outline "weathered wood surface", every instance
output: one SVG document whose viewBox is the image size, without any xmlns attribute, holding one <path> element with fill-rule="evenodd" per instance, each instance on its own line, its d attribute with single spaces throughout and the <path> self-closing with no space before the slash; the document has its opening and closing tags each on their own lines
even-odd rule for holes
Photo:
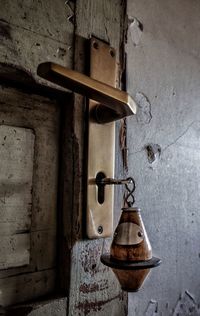
<svg viewBox="0 0 200 316">
<path fill-rule="evenodd" d="M 79 241 L 74 245 L 75 241 L 83 237 L 82 232 L 82 215 L 84 186 L 82 186 L 84 170 L 83 163 L 85 140 L 85 108 L 82 98 L 75 96 L 75 106 L 65 113 L 65 120 L 66 130 L 63 136 L 63 144 L 67 146 L 63 150 L 63 181 L 62 194 L 63 212 L 62 223 L 65 233 L 62 239 L 63 247 L 63 255 L 61 259 L 65 258 L 65 267 L 60 279 L 64 280 L 63 288 L 69 290 L 69 315 L 109 315 L 122 316 L 127 314 L 127 295 L 122 293 L 114 276 L 110 270 L 102 265 L 99 260 L 102 249 L 108 249 L 110 240 Z M 49 60 L 72 67 L 73 41 L 74 25 L 71 23 L 74 9 L 72 1 L 50 1 L 46 3 L 39 1 L 21 1 L 14 2 L 1 0 L 2 6 L 2 14 L 0 11 L 0 35 L 1 43 L 0 62 L 12 64 L 29 72 L 37 80 L 41 80 L 35 76 L 38 63 Z M 53 237 L 55 230 L 54 224 L 56 207 L 54 197 L 57 182 L 53 175 L 56 171 L 55 166 L 58 162 L 56 156 L 57 148 L 54 147 L 54 157 L 48 147 L 51 140 L 58 144 L 58 130 L 51 124 L 54 116 L 56 123 L 59 115 L 54 104 L 51 110 L 51 115 L 49 115 L 49 101 L 33 96 L 24 99 L 18 91 L 11 92 L 6 90 L 1 91 L 3 98 L 1 105 L 2 110 L 0 122 L 11 125 L 17 122 L 17 126 L 33 128 L 36 132 L 35 158 L 36 156 L 33 184 L 37 188 L 33 193 L 32 224 L 31 245 L 32 249 L 31 264 L 24 269 L 18 268 L 16 273 L 29 272 L 35 269 L 50 266 L 55 264 L 54 260 L 50 260 L 49 252 L 55 252 L 55 243 L 50 250 L 46 245 L 46 241 L 45 233 Z M 77 70 L 84 72 L 86 64 L 85 60 L 89 57 L 84 54 L 84 41 L 92 34 L 110 43 L 117 51 L 118 62 L 121 62 L 120 47 L 122 43 L 124 22 L 124 9 L 125 1 L 113 0 L 77 0 L 76 5 L 76 14 L 75 18 L 77 39 L 75 47 L 74 66 Z M 36 252 L 37 238 L 41 241 L 40 248 L 45 253 L 36 261 Z M 12 276 L 14 271 L 8 270 L 0 273 L 0 277 Z M 117 174 L 119 174 L 121 166 L 120 159 L 117 155 Z M 121 207 L 121 198 L 115 201 Z M 44 208 L 48 209 L 48 216 L 43 212 Z M 18 107 L 14 101 L 14 94 L 16 96 Z M 118 139 L 116 139 L 117 154 L 118 152 Z M 69 274 L 71 274 L 71 282 L 69 282 Z M 116 212 L 115 223 L 118 216 Z M 69 255 L 71 251 L 72 261 Z M 45 178 L 45 185 L 42 184 Z"/>
<path fill-rule="evenodd" d="M 15 234 L 7 236 L 0 236 L 1 240 L 0 249 L 0 268 L 3 269 L 11 268 L 21 266 L 28 265 L 30 261 L 30 233 L 18 233 L 20 234 Z"/>
<path fill-rule="evenodd" d="M 1 171 L 2 176 L 13 174 L 10 178 L 10 182 L 7 181 L 7 192 L 13 191 L 13 198 L 10 200 L 6 197 L 3 205 L 7 210 L 4 216 L 7 221 L 5 226 L 2 221 L 0 234 L 12 228 L 13 232 L 17 231 L 17 235 L 8 236 L 12 242 L 7 249 L 8 252 L 14 245 L 16 249 L 20 249 L 21 253 L 15 253 L 15 261 L 20 256 L 20 260 L 25 260 L 19 264 L 24 264 L 31 263 L 24 267 L 20 267 L 13 269 L 1 270 L 0 275 L 1 305 L 12 304 L 17 301 L 25 300 L 37 297 L 55 289 L 55 275 L 57 244 L 56 236 L 57 234 L 57 202 L 59 135 L 60 109 L 55 100 L 50 100 L 47 98 L 32 94 L 27 94 L 11 88 L 0 87 L 0 138 L 4 136 L 3 132 L 8 128 L 11 136 L 15 128 L 17 137 L 14 144 L 10 141 L 9 145 L 10 153 L 10 161 L 18 166 L 16 173 L 13 165 L 10 162 L 10 168 L 5 167 L 4 173 Z M 22 191 L 23 197 L 28 206 L 28 212 L 22 211 L 20 214 L 20 195 Z M 19 226 L 13 222 L 11 226 L 7 224 L 8 219 L 18 221 Z M 5 240 L 1 239 L 1 247 L 5 247 L 5 244 L 7 236 L 3 236 Z M 22 254 L 23 250 L 30 250 L 30 258 L 27 258 L 27 253 Z M 20 182 L 21 180 L 24 184 L 18 188 L 13 185 Z M 29 200 L 30 188 L 32 192 L 31 201 Z M 0 142 L 1 146 L 6 150 L 6 143 L 3 147 L 3 142 Z M 16 208 L 12 208 L 13 204 L 16 199 Z M 52 269 L 51 274 L 45 271 Z M 19 217 L 14 213 L 19 212 Z M 27 229 L 31 232 L 27 235 Z M 9 134 L 6 139 L 9 141 Z M 11 213 L 9 219 L 9 210 Z"/>
<path fill-rule="evenodd" d="M 72 248 L 71 271 L 70 289 L 69 296 L 69 315 L 92 315 L 109 315 L 122 316 L 127 314 L 127 295 L 121 291 L 117 281 L 111 270 L 104 266 L 100 262 L 100 256 L 102 252 L 109 249 L 109 240 L 100 239 L 98 240 L 79 240 L 73 245 L 75 241 L 82 237 L 83 196 L 84 186 L 82 186 L 82 178 L 84 174 L 83 157 L 85 142 L 84 137 L 84 127 L 85 107 L 82 98 L 76 96 L 74 110 L 74 124 L 75 146 L 73 149 L 73 157 L 78 157 L 74 161 L 73 183 L 74 187 L 73 196 L 74 194 L 73 213 L 70 219 L 72 227 L 71 232 L 71 239 L 69 239 L 69 244 Z M 82 0 L 76 2 L 76 21 L 75 64 L 75 69 L 79 71 L 85 71 L 89 56 L 84 54 L 84 39 L 89 38 L 91 34 L 110 43 L 116 49 L 118 62 L 120 58 L 120 47 L 122 38 L 124 17 L 124 2 L 118 1 L 105 0 L 91 1 Z M 115 212 L 115 221 L 117 220 L 118 212 Z M 116 200 L 121 205 L 120 198 Z M 118 145 L 118 138 L 116 142 Z"/>
<path fill-rule="evenodd" d="M 73 48 L 72 50 L 73 40 L 73 34 L 74 26 L 70 17 L 73 16 L 73 5 L 61 0 L 42 1 L 26 1 L 20 0 L 16 1 L 6 0 L 0 0 L 0 62 L 11 64 L 21 68 L 29 72 L 38 80 L 40 80 L 36 75 L 37 66 L 40 62 L 49 61 L 53 61 L 70 67 L 72 64 Z"/>
<path fill-rule="evenodd" d="M 54 287 L 56 276 L 55 270 L 49 270 L 40 272 L 36 272 L 23 275 L 20 275 L 2 279 L 0 279 L 0 287 L 1 291 L 0 300 L 0 306 L 8 306 L 13 304 L 13 302 L 24 302 L 29 300 L 33 298 L 38 298 L 42 296 L 51 292 Z"/>
<path fill-rule="evenodd" d="M 26 315 L 33 316 L 66 316 L 67 304 L 67 299 L 66 297 L 64 298 L 57 298 L 53 299 L 43 300 L 41 302 L 27 303 L 22 305 L 18 305 L 14 307 L 12 307 L 8 309 L 6 315 L 9 316 L 28 316 Z"/>
<path fill-rule="evenodd" d="M 32 195 L 33 156 L 34 146 L 34 134 L 32 130 L 23 128 L 1 125 L 0 128 L 0 208 L 0 236 L 1 240 L 0 247 L 0 269 L 4 269 L 12 267 L 21 266 L 29 264 L 30 258 L 30 235 L 31 217 Z"/>
<path fill-rule="evenodd" d="M 107 316 L 105 315 L 122 316 L 127 314 L 127 294 L 121 290 L 119 283 L 111 270 L 100 262 L 100 257 L 103 252 L 108 252 L 110 245 L 110 241 L 105 239 L 98 240 L 77 242 L 73 248 L 73 251 L 71 265 L 71 277 L 69 303 L 69 315 L 89 315 L 91 316 L 98 315 Z"/>
</svg>

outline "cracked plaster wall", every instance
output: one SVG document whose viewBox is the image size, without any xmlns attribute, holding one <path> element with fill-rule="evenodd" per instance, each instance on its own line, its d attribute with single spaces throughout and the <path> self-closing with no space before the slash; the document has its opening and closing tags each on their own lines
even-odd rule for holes
<svg viewBox="0 0 200 316">
<path fill-rule="evenodd" d="M 182 316 L 193 315 L 199 315 L 200 291 L 200 195 L 200 91 L 199 87 L 200 79 L 200 43 L 198 36 L 200 29 L 199 13 L 200 9 L 200 2 L 196 0 L 158 0 L 129 0 L 127 9 L 129 20 L 127 51 L 127 87 L 129 92 L 138 102 L 138 115 L 127 119 L 128 131 L 129 165 L 129 174 L 136 179 L 136 205 L 142 209 L 142 215 L 152 246 L 154 255 L 159 256 L 163 262 L 161 266 L 153 270 L 140 292 L 136 294 L 129 294 L 129 316 L 156 315 L 178 315 Z"/>
</svg>

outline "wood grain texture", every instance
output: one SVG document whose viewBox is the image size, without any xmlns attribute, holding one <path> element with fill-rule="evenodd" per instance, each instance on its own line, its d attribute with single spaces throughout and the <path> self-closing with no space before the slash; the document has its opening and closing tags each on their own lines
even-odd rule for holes
<svg viewBox="0 0 200 316">
<path fill-rule="evenodd" d="M 33 160 L 34 146 L 34 135 L 33 130 L 11 126 L 1 125 L 0 128 L 0 190 L 0 234 L 1 238 L 0 249 L 0 269 L 4 269 L 19 266 L 27 265 L 30 261 L 30 237 L 31 217 L 32 195 Z"/>
<path fill-rule="evenodd" d="M 118 225 L 115 231 L 113 239 L 111 246 L 111 250 L 110 253 L 112 258 L 128 262 L 133 261 L 141 261 L 150 260 L 152 257 L 152 249 L 146 231 L 140 212 L 139 208 L 123 208 L 122 214 Z M 120 238 L 123 238 L 121 245 L 120 242 Z M 132 228 L 131 223 L 133 226 Z"/>
<path fill-rule="evenodd" d="M 127 296 L 119 290 L 118 284 L 111 271 L 100 264 L 96 265 L 102 249 L 102 240 L 94 241 L 76 241 L 82 238 L 82 217 L 84 194 L 83 175 L 85 170 L 83 163 L 86 144 L 85 139 L 85 104 L 82 97 L 75 96 L 74 106 L 67 110 L 63 118 L 66 128 L 63 134 L 63 159 L 64 171 L 62 175 L 63 179 L 62 196 L 63 211 L 62 222 L 64 233 L 62 239 L 65 268 L 60 278 L 64 279 L 65 289 L 70 287 L 68 314 L 73 315 L 109 315 L 121 316 L 127 314 Z M 0 29 L 1 45 L 0 62 L 12 64 L 27 71 L 38 80 L 35 74 L 36 67 L 38 63 L 49 60 L 72 67 L 72 35 L 74 27 L 68 20 L 64 1 L 51 1 L 46 4 L 40 1 L 20 1 L 14 4 L 10 1 L 1 1 L 3 5 Z M 49 105 L 49 100 L 35 96 L 26 96 L 24 101 L 22 94 L 16 91 L 9 91 L 5 89 L 1 91 L 2 95 L 1 106 L 2 110 L 0 122 L 13 125 L 17 121 L 18 126 L 36 128 L 38 140 L 42 145 L 37 143 L 35 147 L 35 153 L 38 158 L 35 162 L 36 169 L 34 173 L 33 182 L 37 189 L 33 193 L 33 222 L 34 238 L 31 239 L 33 254 L 36 250 L 37 240 L 37 233 L 47 232 L 53 234 L 55 230 L 53 223 L 55 216 L 55 201 L 52 196 L 56 187 L 56 182 L 51 173 L 55 173 L 57 160 L 49 148 L 49 139 L 58 143 L 58 131 L 52 123 L 58 119 L 58 112 L 54 101 L 50 112 Z M 124 19 L 124 1 L 116 0 L 107 0 L 87 1 L 77 0 L 76 5 L 76 37 L 74 63 L 74 69 L 85 72 L 88 57 L 85 53 L 85 40 L 92 34 L 110 43 L 117 51 L 117 58 L 121 65 L 120 47 L 122 43 Z M 31 272 L 32 267 L 37 268 L 36 262 L 31 257 L 31 264 L 24 271 Z M 48 263 L 48 249 L 44 256 L 46 264 L 41 260 L 38 266 L 43 267 Z M 44 249 L 46 245 L 45 241 L 46 237 L 41 237 L 40 249 Z M 12 275 L 12 271 L 7 270 L 4 276 Z M 47 217 L 43 211 L 44 207 L 49 210 Z M 44 171 L 54 164 L 51 172 Z M 106 245 L 105 250 L 109 248 L 109 241 L 105 240 Z M 45 186 L 41 185 L 44 179 L 48 182 Z M 21 268 L 17 268 L 17 273 L 22 273 Z M 14 102 L 15 96 L 17 100 L 18 108 Z M 101 282 L 102 274 L 106 278 Z M 53 35 L 48 37 L 48 30 Z M 40 198 L 39 192 L 45 197 Z M 57 146 L 54 150 L 54 155 L 57 151 Z M 68 275 L 71 274 L 71 283 Z M 17 17 L 16 12 L 21 12 Z M 48 137 L 43 136 L 46 132 Z M 73 260 L 69 259 L 71 254 Z M 38 291 L 38 296 L 42 292 Z M 56 21 L 52 22 L 55 17 Z"/>
<path fill-rule="evenodd" d="M 1 236 L 0 251 L 0 269 L 5 269 L 12 268 L 20 266 L 28 265 L 30 261 L 30 233 L 18 233 L 20 234 L 16 234 L 5 236 Z"/>
<path fill-rule="evenodd" d="M 49 299 L 40 301 L 42 302 L 27 303 L 8 308 L 5 310 L 7 311 L 6 316 L 14 316 L 12 315 L 19 316 L 28 316 L 26 315 L 33 316 L 62 316 L 66 316 L 67 298 L 56 298 L 54 299 Z"/>
<path fill-rule="evenodd" d="M 131 271 L 125 270 L 113 269 L 113 271 L 118 279 L 121 285 L 122 289 L 129 292 L 136 292 L 140 289 L 144 282 L 150 271 L 150 269 L 132 270 Z"/>
<path fill-rule="evenodd" d="M 74 155 L 79 158 L 75 161 L 74 174 L 74 194 L 73 213 L 71 217 L 72 228 L 71 235 L 72 246 L 71 257 L 71 274 L 69 300 L 69 315 L 109 315 L 121 316 L 127 314 L 127 295 L 122 292 L 112 271 L 102 265 L 99 261 L 103 246 L 105 244 L 105 250 L 109 248 L 110 243 L 109 240 L 103 240 L 78 241 L 73 245 L 74 242 L 79 239 L 82 235 L 83 197 L 84 187 L 81 180 L 84 174 L 85 168 L 83 164 L 84 151 L 86 144 L 84 137 L 84 125 L 85 109 L 83 99 L 76 96 L 74 108 L 74 131 L 76 142 L 76 147 L 74 147 Z M 89 38 L 91 34 L 110 43 L 117 50 L 117 59 L 119 63 L 120 48 L 122 35 L 122 26 L 124 18 L 124 3 L 120 1 L 98 1 L 87 1 L 76 1 L 76 25 L 75 60 L 74 64 L 76 70 L 84 72 L 87 70 L 88 56 L 85 52 L 85 39 Z"/>
<path fill-rule="evenodd" d="M 70 67 L 72 64 L 72 56 L 73 52 L 72 45 L 74 24 L 68 19 L 73 13 L 73 7 L 71 7 L 64 1 L 61 0 L 57 1 L 52 0 L 47 2 L 41 1 L 25 1 L 21 0 L 16 2 L 1 0 L 0 3 L 1 8 L 0 15 L 0 62 L 11 64 L 20 67 L 31 73 L 39 82 L 40 78 L 36 76 L 37 65 L 43 61 L 53 61 Z"/>
<path fill-rule="evenodd" d="M 126 315 L 127 294 L 122 292 L 119 284 L 117 280 L 114 276 L 112 270 L 100 263 L 100 258 L 101 254 L 109 249 L 110 243 L 108 239 L 102 239 L 98 240 L 77 242 L 73 249 L 71 274 L 70 301 L 69 315 L 120 315 Z"/>
<path fill-rule="evenodd" d="M 9 157 L 14 159 L 15 166 L 18 167 L 16 173 L 11 163 L 9 168 L 4 168 L 4 173 L 8 178 L 11 173 L 15 175 L 10 178 L 11 183 L 7 182 L 7 192 L 13 191 L 12 200 L 5 199 L 5 204 L 7 211 L 2 214 L 7 221 L 1 222 L 1 238 L 3 232 L 5 234 L 1 240 L 1 260 L 6 247 L 8 253 L 10 250 L 10 258 L 5 258 L 9 265 L 13 265 L 13 261 L 19 258 L 18 265 L 26 264 L 26 267 L 18 267 L 14 269 L 1 270 L 0 275 L 1 305 L 7 305 L 37 297 L 55 289 L 56 254 L 57 250 L 56 244 L 57 228 L 57 201 L 58 167 L 60 109 L 56 100 L 51 100 L 47 98 L 32 94 L 31 96 L 18 90 L 10 88 L 0 87 L 0 94 L 1 98 L 0 109 L 0 138 L 8 128 L 11 136 L 15 128 L 17 143 L 10 143 L 10 150 L 14 145 L 15 151 L 12 150 Z M 18 206 L 12 210 L 10 216 L 8 211 L 14 203 L 15 200 Z M 19 205 L 26 206 L 25 202 L 28 203 L 28 212 L 23 211 L 23 208 Z M 25 190 L 23 195 L 24 203 L 20 203 L 20 194 Z M 7 232 L 13 232 L 12 236 L 5 235 Z M 23 185 L 18 188 L 15 184 L 20 184 L 20 180 Z M 30 157 L 32 157 L 32 164 L 30 169 Z M 24 249 L 28 250 L 29 257 L 27 260 L 27 253 Z M 32 140 L 32 147 L 30 144 L 30 140 L 29 133 Z M 52 273 L 48 274 L 48 269 L 52 269 Z M 35 137 L 34 149 L 33 153 L 33 141 Z M 19 217 L 14 213 L 19 212 Z M 24 167 L 20 166 L 24 161 Z M 29 198 L 29 194 L 31 197 L 31 204 Z M 3 148 L 6 148 L 6 144 L 4 144 Z M 32 176 L 31 185 L 29 183 Z M 25 152 L 21 149 L 26 148 Z M 35 287 L 34 282 L 38 283 Z"/>
<path fill-rule="evenodd" d="M 30 273 L 25 275 L 15 276 L 8 278 L 0 279 L 0 287 L 1 291 L 0 300 L 0 305 L 5 306 L 12 305 L 14 300 L 14 302 L 23 302 L 34 298 L 38 298 L 43 295 L 47 294 L 51 292 L 55 283 L 55 270 L 46 270 L 46 271 Z"/>
</svg>

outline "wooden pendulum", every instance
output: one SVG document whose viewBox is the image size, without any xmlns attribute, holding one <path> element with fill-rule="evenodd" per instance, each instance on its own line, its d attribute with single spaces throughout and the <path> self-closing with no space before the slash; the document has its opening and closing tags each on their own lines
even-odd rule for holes
<svg viewBox="0 0 200 316">
<path fill-rule="evenodd" d="M 112 268 L 112 269 L 120 283 L 123 290 L 130 292 L 136 292 L 141 286 L 149 273 L 151 268 L 158 266 L 161 262 L 161 260 L 152 256 L 152 249 L 143 223 L 139 208 L 130 206 L 134 203 L 134 198 L 132 195 L 132 202 L 128 201 L 129 198 L 134 190 L 131 191 L 126 184 L 126 187 L 129 192 L 126 201 L 128 206 L 123 208 L 119 222 L 114 234 L 113 240 L 111 245 L 110 254 L 102 254 L 101 259 L 102 263 Z"/>
</svg>

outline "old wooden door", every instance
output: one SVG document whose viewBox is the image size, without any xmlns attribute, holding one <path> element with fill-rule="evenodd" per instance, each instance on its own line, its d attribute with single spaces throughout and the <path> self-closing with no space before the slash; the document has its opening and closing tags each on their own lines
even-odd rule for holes
<svg viewBox="0 0 200 316">
<path fill-rule="evenodd" d="M 58 212 L 57 203 L 60 122 L 60 109 L 54 100 L 25 91 L 19 90 L 6 86 L 2 83 L 0 91 L 0 137 L 1 141 L 0 152 L 1 157 L 0 164 L 0 276 L 0 305 L 7 306 L 39 297 L 54 291 L 56 286 L 57 230 L 57 216 Z"/>
<path fill-rule="evenodd" d="M 107 42 L 116 49 L 119 68 L 118 79 L 119 87 L 125 69 L 124 62 L 125 12 L 126 2 L 119 0 L 91 0 L 34 2 L 21 0 L 16 2 L 1 0 L 0 25 L 1 50 L 0 54 L 2 86 L 9 80 L 9 87 L 1 89 L 0 126 L 1 152 L 4 158 L 0 167 L 2 171 L 2 182 L 11 188 L 15 200 L 2 187 L 1 196 L 2 211 L 5 215 L 2 220 L 12 220 L 12 225 L 2 231 L 4 242 L 0 251 L 8 254 L 1 263 L 0 283 L 3 289 L 7 287 L 6 303 L 2 301 L 2 305 L 10 305 L 18 302 L 40 297 L 44 294 L 55 292 L 62 297 L 56 301 L 55 297 L 45 302 L 47 315 L 59 315 L 77 315 L 109 315 L 121 316 L 127 314 L 127 295 L 121 291 L 119 285 L 111 271 L 100 263 L 100 254 L 109 248 L 110 239 L 86 240 L 83 234 L 84 219 L 83 215 L 84 189 L 83 178 L 86 146 L 85 123 L 85 98 L 75 95 L 70 107 L 67 94 L 62 94 L 62 105 L 68 109 L 63 112 L 55 97 L 55 85 L 53 91 L 28 92 L 20 88 L 29 81 L 25 75 L 22 79 L 19 71 L 22 69 L 43 86 L 47 84 L 36 76 L 37 65 L 44 61 L 53 61 L 85 73 L 88 68 L 87 41 L 92 35 Z M 123 122 L 118 122 L 116 134 L 116 175 L 120 177 L 125 175 L 119 145 L 119 130 L 125 131 Z M 45 314 L 40 304 L 27 303 L 30 309 L 22 309 L 25 315 L 33 313 L 32 309 L 37 309 L 38 316 Z M 118 191 L 116 200 L 115 225 L 117 221 L 121 205 L 122 192 Z M 17 276 L 16 284 L 21 284 L 20 291 L 17 286 L 15 293 L 9 290 L 9 280 Z M 13 217 L 13 207 L 6 209 L 7 205 L 11 205 L 16 200 L 20 208 L 20 216 Z M 6 74 L 5 67 L 17 68 L 16 77 L 13 84 L 12 71 Z M 59 309 L 55 311 L 55 303 L 59 301 Z M 122 149 L 125 153 L 125 144 L 122 140 Z M 16 307 L 11 309 L 15 313 L 20 309 Z M 16 88 L 19 80 L 21 86 Z M 16 170 L 12 180 L 13 171 Z M 14 232 L 14 237 L 9 236 Z"/>
</svg>

